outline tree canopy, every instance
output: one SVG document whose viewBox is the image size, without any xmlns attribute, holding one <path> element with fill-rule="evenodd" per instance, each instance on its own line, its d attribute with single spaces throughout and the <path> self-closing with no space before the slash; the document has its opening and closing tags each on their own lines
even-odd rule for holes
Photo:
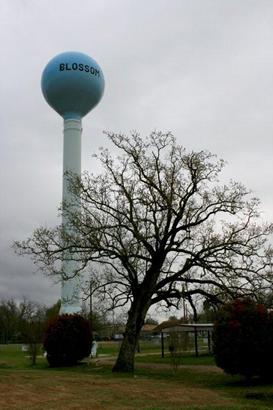
<svg viewBox="0 0 273 410">
<path fill-rule="evenodd" d="M 70 189 L 74 196 L 81 196 L 81 212 L 63 204 L 63 212 L 66 212 L 71 229 L 66 230 L 61 226 L 52 229 L 38 228 L 28 240 L 15 244 L 18 253 L 31 255 L 35 262 L 45 273 L 66 278 L 60 262 L 66 254 L 79 262 L 79 268 L 75 275 L 88 267 L 93 273 L 93 280 L 97 281 L 101 294 L 111 299 L 114 306 L 128 305 L 128 319 L 123 343 L 114 369 L 132 371 L 134 367 L 134 356 L 137 340 L 146 315 L 151 306 L 160 303 L 177 306 L 182 299 L 192 300 L 197 294 L 213 303 L 218 303 L 224 299 L 266 291 L 271 288 L 272 278 L 270 267 L 272 251 L 267 241 L 273 226 L 259 221 L 259 202 L 242 184 L 232 181 L 223 185 L 217 179 L 225 163 L 206 151 L 188 152 L 178 144 L 171 133 L 154 132 L 144 140 L 136 132 L 128 136 L 111 133 L 106 133 L 119 155 L 112 155 L 108 149 L 102 149 L 97 157 L 104 169 L 99 175 L 84 173 L 81 178 L 70 175 Z"/>
</svg>

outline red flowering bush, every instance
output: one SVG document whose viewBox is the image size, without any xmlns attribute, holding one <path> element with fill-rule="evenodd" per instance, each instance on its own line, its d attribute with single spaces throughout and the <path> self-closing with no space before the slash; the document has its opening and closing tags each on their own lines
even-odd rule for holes
<svg viewBox="0 0 273 410">
<path fill-rule="evenodd" d="M 43 347 L 47 354 L 47 358 L 49 365 L 53 367 L 74 365 L 85 357 L 89 356 L 91 348 L 92 336 L 89 322 L 80 315 L 75 314 L 73 315 L 61 315 L 54 319 L 49 323 L 45 333 Z"/>
<path fill-rule="evenodd" d="M 273 320 L 272 315 L 268 313 L 264 305 L 256 303 L 249 299 L 238 299 L 233 302 L 225 305 L 219 312 L 215 324 L 213 335 L 213 348 L 216 364 L 229 374 L 241 374 L 248 378 L 255 376 L 271 376 L 273 360 Z"/>
</svg>

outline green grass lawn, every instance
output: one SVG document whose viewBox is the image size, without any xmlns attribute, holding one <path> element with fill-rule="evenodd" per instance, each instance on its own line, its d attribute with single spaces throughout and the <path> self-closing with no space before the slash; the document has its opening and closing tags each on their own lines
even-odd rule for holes
<svg viewBox="0 0 273 410">
<path fill-rule="evenodd" d="M 28 353 L 22 351 L 22 345 L 18 344 L 9 344 L 5 345 L 0 345 L 0 368 L 6 368 L 23 369 L 27 368 L 30 364 L 30 359 L 26 356 L 28 356 Z M 38 361 L 41 362 L 41 361 L 45 363 L 44 357 L 43 359 L 39 358 Z M 43 354 L 40 350 L 39 355 L 39 356 Z"/>
<path fill-rule="evenodd" d="M 175 362 L 179 365 L 215 365 L 214 356 L 207 354 L 200 354 L 197 358 L 193 354 L 187 353 L 182 353 L 173 358 L 169 353 L 165 355 L 163 359 L 160 354 L 152 354 L 141 356 L 143 355 L 136 355 L 136 363 L 150 363 L 167 364 L 171 365 Z"/>
<path fill-rule="evenodd" d="M 163 360 L 160 356 L 158 348 L 144 343 L 141 347 L 141 355 L 137 356 L 136 364 L 136 371 L 134 375 L 111 373 L 111 365 L 105 364 L 99 359 L 70 368 L 51 369 L 42 355 L 38 357 L 37 366 L 31 366 L 27 353 L 22 351 L 20 345 L 0 345 L 0 409 L 36 410 L 63 409 L 70 409 L 123 410 L 128 409 L 161 410 L 196 409 L 209 410 L 223 409 L 258 410 L 273 409 L 273 384 L 262 384 L 257 380 L 247 385 L 245 381 L 239 377 L 231 377 L 215 369 L 213 358 L 207 355 L 202 355 L 197 358 L 191 355 L 181 355 L 181 365 L 175 372 L 168 354 Z M 99 353 L 113 356 L 118 352 L 118 343 L 100 343 Z M 157 365 L 164 363 L 163 367 Z"/>
<path fill-rule="evenodd" d="M 113 341 L 107 342 L 101 341 L 99 342 L 98 343 L 98 354 L 101 355 L 107 354 L 108 355 L 117 355 L 121 342 L 117 342 Z M 139 347 L 140 349 L 140 353 L 160 353 L 161 351 L 161 347 L 159 343 L 157 343 L 146 341 L 140 341 Z"/>
</svg>

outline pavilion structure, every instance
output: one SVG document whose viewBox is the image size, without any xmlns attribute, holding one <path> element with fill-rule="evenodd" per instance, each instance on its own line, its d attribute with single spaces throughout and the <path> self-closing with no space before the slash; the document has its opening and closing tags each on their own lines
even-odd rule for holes
<svg viewBox="0 0 273 410">
<path fill-rule="evenodd" d="M 208 350 L 211 354 L 211 335 L 214 327 L 213 323 L 182 323 L 180 324 L 176 324 L 173 326 L 161 328 L 161 357 L 164 358 L 165 350 L 164 341 L 169 334 L 169 336 L 173 333 L 178 333 L 186 332 L 194 334 L 194 344 L 195 354 L 197 358 L 199 354 L 198 337 L 199 334 L 202 334 L 202 337 L 207 339 Z"/>
</svg>

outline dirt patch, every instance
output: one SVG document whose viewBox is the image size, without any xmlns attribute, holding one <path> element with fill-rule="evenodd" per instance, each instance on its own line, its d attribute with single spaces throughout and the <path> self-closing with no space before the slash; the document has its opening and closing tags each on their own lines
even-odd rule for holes
<svg viewBox="0 0 273 410">
<path fill-rule="evenodd" d="M 167 409 L 181 408 L 185 406 L 196 406 L 208 403 L 225 407 L 233 403 L 218 393 L 204 388 L 186 387 L 177 382 L 172 383 L 144 378 L 123 378 L 115 377 L 111 378 L 89 374 L 77 374 L 58 373 L 44 371 L 39 373 L 34 371 L 28 373 L 16 372 L 0 378 L 0 408 L 7 410 L 16 409 L 25 410 L 74 409 L 86 410 L 84 409 L 108 410 L 112 409 L 129 410 L 147 409 L 156 407 Z"/>
<path fill-rule="evenodd" d="M 223 370 L 216 366 L 210 365 L 184 365 L 182 364 L 177 366 L 178 369 L 187 369 L 199 372 L 224 373 L 223 372 Z M 139 362 L 135 364 L 136 368 L 158 369 L 168 369 L 172 368 L 172 364 L 162 363 L 139 363 Z M 102 357 L 103 358 L 99 358 L 92 362 L 89 363 L 91 364 L 95 364 L 96 366 L 107 365 L 111 365 L 115 363 L 116 358 L 110 357 L 106 358 Z"/>
<path fill-rule="evenodd" d="M 199 372 L 224 373 L 221 369 L 216 366 L 204 365 L 179 365 L 178 364 L 177 369 L 188 369 L 194 371 Z M 172 365 L 168 364 L 152 363 L 137 363 L 136 367 L 144 368 L 157 369 L 168 369 L 172 368 Z"/>
</svg>

